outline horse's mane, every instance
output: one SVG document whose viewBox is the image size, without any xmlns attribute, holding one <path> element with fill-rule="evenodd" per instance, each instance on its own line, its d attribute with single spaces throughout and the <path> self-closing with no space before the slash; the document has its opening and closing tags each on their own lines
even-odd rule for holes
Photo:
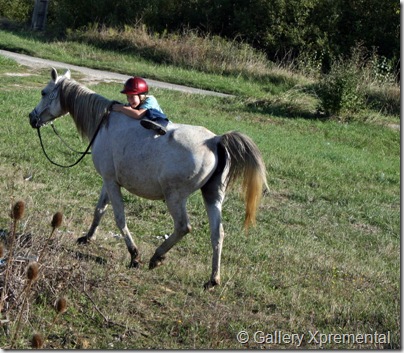
<svg viewBox="0 0 404 353">
<path fill-rule="evenodd" d="M 61 82 L 60 95 L 60 102 L 63 110 L 68 111 L 73 118 L 77 128 L 82 137 L 92 138 L 97 128 L 102 121 L 111 105 L 112 101 L 96 93 L 84 86 L 73 80 L 65 79 Z"/>
</svg>

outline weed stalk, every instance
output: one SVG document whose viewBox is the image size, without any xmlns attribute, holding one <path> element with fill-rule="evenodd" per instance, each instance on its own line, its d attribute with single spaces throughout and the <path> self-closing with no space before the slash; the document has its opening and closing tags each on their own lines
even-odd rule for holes
<svg viewBox="0 0 404 353">
<path fill-rule="evenodd" d="M 52 230 L 47 240 L 46 241 L 45 245 L 40 253 L 38 258 L 38 262 L 40 262 L 40 261 L 44 255 L 50 241 L 55 231 L 62 223 L 63 216 L 62 213 L 58 212 L 56 213 L 55 213 L 52 219 L 51 224 Z"/>
<path fill-rule="evenodd" d="M 18 201 L 14 206 L 12 211 L 10 215 L 13 220 L 13 224 L 12 229 L 10 236 L 10 242 L 11 242 L 8 254 L 7 262 L 6 263 L 5 276 L 3 288 L 1 296 L 0 305 L 0 312 L 4 309 L 4 304 L 7 294 L 7 287 L 11 270 L 13 258 L 13 254 L 15 245 L 16 231 L 18 221 L 22 219 L 25 209 L 25 205 L 23 201 Z"/>
<path fill-rule="evenodd" d="M 24 290 L 24 297 L 23 302 L 20 309 L 18 317 L 14 334 L 13 338 L 11 342 L 11 347 L 9 348 L 13 349 L 17 339 L 20 327 L 21 322 L 22 314 L 25 308 L 29 294 L 30 289 L 33 283 L 38 277 L 39 270 L 38 263 L 34 262 L 30 264 L 29 265 L 26 272 L 27 278 L 27 284 Z"/>
</svg>

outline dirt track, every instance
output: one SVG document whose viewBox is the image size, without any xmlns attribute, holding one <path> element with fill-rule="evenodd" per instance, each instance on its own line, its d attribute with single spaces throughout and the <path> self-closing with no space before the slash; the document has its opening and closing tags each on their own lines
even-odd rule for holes
<svg viewBox="0 0 404 353">
<path fill-rule="evenodd" d="M 60 62 L 39 58 L 3 50 L 0 50 L 0 55 L 10 58 L 23 65 L 31 67 L 53 67 L 61 69 L 68 69 L 80 72 L 86 76 L 91 81 L 116 82 L 124 83 L 128 79 L 129 75 L 125 75 L 107 71 L 97 70 Z M 222 97 L 231 97 L 231 95 L 183 86 L 146 79 L 146 80 L 150 87 L 155 87 L 191 93 L 207 95 L 212 95 Z"/>
</svg>

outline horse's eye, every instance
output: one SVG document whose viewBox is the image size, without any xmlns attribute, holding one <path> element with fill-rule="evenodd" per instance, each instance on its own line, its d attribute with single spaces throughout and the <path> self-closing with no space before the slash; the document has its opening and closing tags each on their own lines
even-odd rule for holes
<svg viewBox="0 0 404 353">
<path fill-rule="evenodd" d="M 43 97 L 47 94 L 46 93 L 43 89 L 41 92 L 41 96 Z"/>
</svg>

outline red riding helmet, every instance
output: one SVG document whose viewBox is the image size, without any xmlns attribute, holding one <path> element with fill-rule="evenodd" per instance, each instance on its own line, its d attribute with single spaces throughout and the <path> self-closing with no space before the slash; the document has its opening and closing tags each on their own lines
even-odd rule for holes
<svg viewBox="0 0 404 353">
<path fill-rule="evenodd" d="M 127 94 L 131 94 L 135 95 L 144 94 L 148 93 L 148 86 L 146 82 L 143 78 L 139 77 L 134 77 L 127 80 L 124 85 L 124 89 L 120 93 Z"/>
</svg>

